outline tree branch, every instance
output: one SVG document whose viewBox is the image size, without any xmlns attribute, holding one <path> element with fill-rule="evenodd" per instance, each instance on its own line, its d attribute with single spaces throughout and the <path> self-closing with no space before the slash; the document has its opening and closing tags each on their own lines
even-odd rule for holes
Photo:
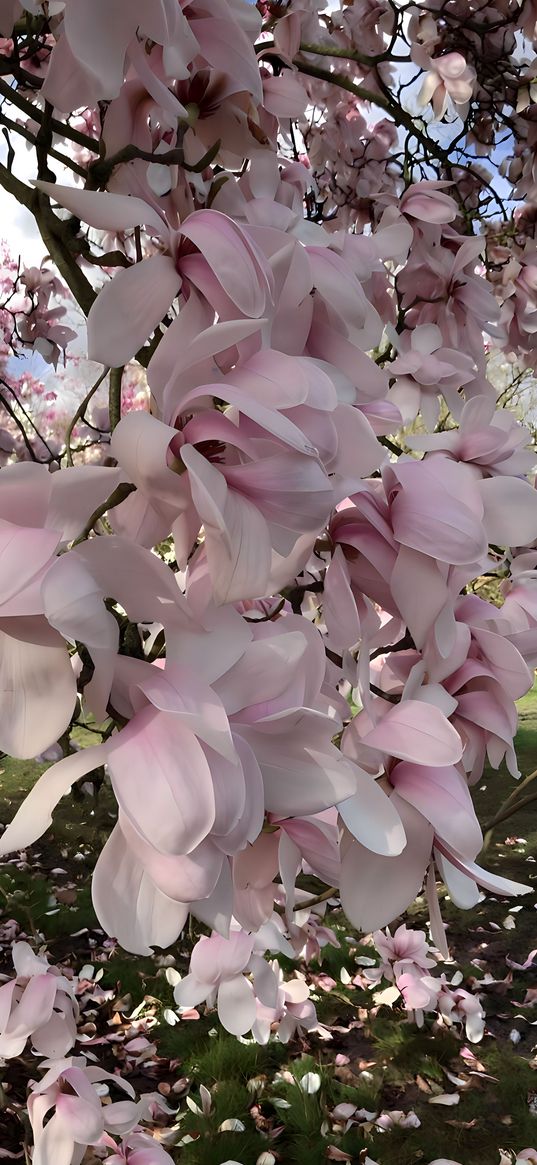
<svg viewBox="0 0 537 1165">
<path fill-rule="evenodd" d="M 103 503 L 92 513 L 80 535 L 72 541 L 72 547 L 76 546 L 87 539 L 97 521 L 102 517 L 111 509 L 116 507 L 130 495 L 136 488 L 135 484 L 127 483 L 120 483 L 105 502 Z"/>
</svg>

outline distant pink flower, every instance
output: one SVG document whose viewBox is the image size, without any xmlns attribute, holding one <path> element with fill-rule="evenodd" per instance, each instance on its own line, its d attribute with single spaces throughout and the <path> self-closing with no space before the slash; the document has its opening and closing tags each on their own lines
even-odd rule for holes
<svg viewBox="0 0 537 1165">
<path fill-rule="evenodd" d="M 474 68 L 468 65 L 464 57 L 459 52 L 451 52 L 439 57 L 430 59 L 431 70 L 426 74 L 418 100 L 421 105 L 425 105 L 431 100 L 435 118 L 442 118 L 447 108 L 449 99 L 451 99 L 459 115 L 464 118 L 473 93 L 476 80 L 476 73 Z"/>
<path fill-rule="evenodd" d="M 260 998 L 257 1003 L 256 1018 L 252 1028 L 253 1035 L 259 1043 L 266 1044 L 273 1029 L 280 1042 L 287 1043 L 297 1031 L 313 1031 L 319 1026 L 314 1003 L 309 999 L 310 991 L 303 977 L 292 978 L 286 981 L 277 960 L 267 967 L 272 976 L 270 982 L 270 991 L 275 993 L 273 999 Z M 261 996 L 261 990 L 255 993 Z"/>
</svg>

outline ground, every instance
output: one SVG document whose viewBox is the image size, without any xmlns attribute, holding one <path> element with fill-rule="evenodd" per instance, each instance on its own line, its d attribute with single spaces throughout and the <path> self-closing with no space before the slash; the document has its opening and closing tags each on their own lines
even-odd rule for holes
<svg viewBox="0 0 537 1165">
<path fill-rule="evenodd" d="M 105 786 L 96 799 L 85 794 L 63 799 L 50 832 L 27 854 L 0 866 L 0 921 L 14 917 L 28 936 L 44 937 L 51 960 L 79 967 L 94 962 L 104 971 L 100 983 L 106 997 L 90 1017 L 87 1037 L 96 1041 L 95 1052 L 108 1068 L 118 1063 L 136 1088 L 144 1092 L 156 1088 L 181 1112 L 179 1127 L 172 1138 L 163 1130 L 164 1142 L 184 1140 L 180 1149 L 169 1148 L 186 1165 L 218 1165 L 231 1159 L 252 1165 L 265 1149 L 284 1165 L 319 1165 L 329 1159 L 360 1161 L 363 1148 L 378 1165 L 415 1165 L 446 1156 L 465 1165 L 497 1165 L 499 1148 L 517 1150 L 537 1145 L 537 1037 L 533 1033 L 537 982 L 534 970 L 509 969 L 506 959 L 522 964 L 536 944 L 536 893 L 518 901 L 487 897 L 471 912 L 460 912 L 447 900 L 442 907 L 455 966 L 447 966 L 448 978 L 460 966 L 466 987 L 481 981 L 488 1029 L 481 1043 L 470 1045 L 460 1032 L 434 1028 L 428 1019 L 420 1031 L 399 1007 L 372 1006 L 372 991 L 351 981 L 361 974 L 356 959 L 373 952 L 361 936 L 354 934 L 341 914 L 334 912 L 329 919 L 341 942 L 341 949 L 326 948 L 322 965 L 310 964 L 319 1018 L 328 1028 L 331 1041 L 314 1036 L 285 1047 L 275 1042 L 263 1049 L 218 1032 L 215 1013 L 169 1025 L 172 990 L 160 961 L 135 958 L 106 945 L 90 905 L 89 879 L 95 856 L 109 832 L 114 818 L 112 798 Z M 537 886 L 537 799 L 495 828 L 487 838 L 482 863 L 507 876 Z M 5 758 L 0 763 L 0 822 L 7 822 L 41 769 L 33 762 L 13 762 Z M 421 1122 L 419 1128 L 378 1131 L 362 1120 L 345 1131 L 345 1121 L 331 1115 L 342 1101 L 372 1112 L 413 1109 Z M 24 1096 L 25 1059 L 16 1072 L 6 1071 L 8 1109 L 0 1112 L 1 1148 L 15 1153 L 21 1146 L 21 1124 L 11 1111 Z M 519 762 L 524 778 L 537 767 L 537 690 L 520 701 Z M 488 772 L 474 794 L 480 821 L 490 822 L 513 789 L 513 780 L 504 772 Z M 146 1060 L 124 1049 L 138 1031 L 158 1047 Z M 202 1084 L 211 1090 L 211 1112 L 196 1112 Z M 422 900 L 411 911 L 409 925 L 424 927 L 426 916 Z M 318 1073 L 321 1086 L 312 1094 L 299 1084 L 305 1074 Z M 185 940 L 173 954 L 179 971 L 186 968 L 189 942 Z M 435 1097 L 458 1093 L 458 1103 L 431 1103 Z M 1 970 L 9 974 L 9 947 L 3 947 Z M 221 1130 L 222 1122 L 233 1120 L 244 1126 Z M 519 795 L 537 793 L 537 780 Z"/>
</svg>

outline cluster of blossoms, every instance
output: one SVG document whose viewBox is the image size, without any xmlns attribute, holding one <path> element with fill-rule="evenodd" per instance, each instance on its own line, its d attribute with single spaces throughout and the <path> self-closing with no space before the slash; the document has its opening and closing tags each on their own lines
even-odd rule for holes
<svg viewBox="0 0 537 1165">
<path fill-rule="evenodd" d="M 347 233 L 347 213 L 322 226 L 310 166 L 288 145 L 316 95 L 305 44 L 356 50 L 377 58 L 399 28 L 385 5 L 351 5 L 327 19 L 316 2 L 266 14 L 239 0 L 215 7 L 209 0 L 160 0 L 153 10 L 121 1 L 111 35 L 106 7 L 68 0 L 44 11 L 39 5 L 2 4 L 0 30 L 18 44 L 20 9 L 36 19 L 44 55 L 32 58 L 38 100 L 30 107 L 44 130 L 98 153 L 73 184 L 54 181 L 40 154 L 35 207 L 56 239 L 59 268 L 86 309 L 89 358 L 115 371 L 137 357 L 146 369 L 151 409 L 122 410 L 111 386 L 105 463 L 49 470 L 28 461 L 5 466 L 0 477 L 3 703 L 0 746 L 13 757 L 33 757 L 54 745 L 81 710 L 103 727 L 103 743 L 64 755 L 38 782 L 0 840 L 3 855 L 30 844 L 43 833 L 60 798 L 80 779 L 105 764 L 118 807 L 118 820 L 95 866 L 92 897 L 100 923 L 128 949 L 145 954 L 176 941 L 190 912 L 214 933 L 200 945 L 191 979 L 177 989 L 186 1006 L 217 995 L 220 1012 L 264 1039 L 273 1024 L 283 1033 L 317 1022 L 304 991 L 292 998 L 261 955 L 283 940 L 295 951 L 319 943 L 295 884 L 303 870 L 338 889 L 349 920 L 366 931 L 388 924 L 410 904 L 426 879 L 435 942 L 445 944 L 435 891 L 437 873 L 462 908 L 476 903 L 479 885 L 502 894 L 528 890 L 483 870 L 476 862 L 483 840 L 469 791 L 487 761 L 519 775 L 513 748 L 517 699 L 530 687 L 536 651 L 532 605 L 537 508 L 527 430 L 497 405 L 487 374 L 484 335 L 501 338 L 500 308 L 479 268 L 483 240 L 467 233 L 453 182 L 418 175 L 405 185 L 378 177 L 371 234 Z M 433 102 L 464 104 L 475 78 L 451 53 L 437 61 L 445 21 L 414 13 L 411 36 L 426 59 Z M 513 562 L 517 580 L 501 609 L 473 593 L 474 580 L 488 572 L 506 576 Z M 391 81 L 389 61 L 370 65 L 342 55 L 345 78 L 361 74 L 377 93 Z M 447 407 L 455 427 L 392 439 L 410 421 L 433 428 Z M 44 311 L 53 283 L 35 270 L 24 276 Z M 219 971 L 202 972 L 209 945 L 230 944 Z M 96 293 L 87 275 L 91 257 L 110 276 Z M 76 131 L 60 116 L 93 109 Z M 75 272 L 61 256 L 75 239 Z"/>
<path fill-rule="evenodd" d="M 367 933 L 393 922 L 426 886 L 434 943 L 447 950 L 435 886 L 439 876 L 460 908 L 475 906 L 481 886 L 497 894 L 525 894 L 530 888 L 486 872 L 477 862 L 483 839 L 470 792 L 487 762 L 516 776 L 516 701 L 530 688 L 537 657 L 537 503 L 528 430 L 499 404 L 486 370 L 491 343 L 529 358 L 537 326 L 531 256 L 519 255 L 507 281 L 487 281 L 487 239 L 473 233 L 479 173 L 457 156 L 458 169 L 412 165 L 400 138 L 402 128 L 435 145 L 386 92 L 395 85 L 392 49 L 407 31 L 425 102 L 439 119 L 452 109 L 476 139 L 492 98 L 480 46 L 497 62 L 512 53 L 510 27 L 533 39 L 529 7 L 505 0 L 505 21 L 487 31 L 495 6 L 448 3 L 414 6 L 407 26 L 389 3 L 358 0 L 328 14 L 317 0 L 255 6 L 242 0 L 115 0 L 113 22 L 105 0 L 0 0 L 1 95 L 18 100 L 18 125 L 36 146 L 37 182 L 15 188 L 35 217 L 62 277 L 87 316 L 88 357 L 109 374 L 108 407 L 90 389 L 77 414 L 78 435 L 99 442 L 93 464 L 72 464 L 71 426 L 48 460 L 8 449 L 0 476 L 1 749 L 14 758 L 34 758 L 61 743 L 64 755 L 44 773 L 0 838 L 1 856 L 26 847 L 42 835 L 70 787 L 104 764 L 117 804 L 117 820 L 96 863 L 91 891 L 99 923 L 126 949 L 143 955 L 176 942 L 191 915 L 210 932 L 193 950 L 190 973 L 174 987 L 179 1008 L 214 1002 L 225 1027 L 263 1042 L 319 1026 L 307 986 L 300 976 L 285 982 L 270 954 L 317 953 L 334 937 L 296 881 L 305 873 L 340 895 L 348 920 Z M 131 1137 L 120 1159 L 138 1154 L 141 1111 L 132 1099 L 100 1107 L 98 1069 L 67 1057 L 72 1041 L 33 1092 L 34 1165 L 48 1160 L 41 1145 L 69 1126 L 76 1094 L 84 1103 L 86 1144 L 117 1134 Z M 399 951 L 400 930 L 384 960 L 409 1009 L 437 1011 L 478 1039 L 483 1023 L 478 999 L 430 975 L 426 950 Z M 9 1016 L 2 1038 L 16 1042 L 31 1033 L 34 991 L 44 1019 L 33 1037 L 50 1057 L 60 1014 L 69 1033 L 77 1019 L 62 977 L 31 971 L 42 984 L 3 988 Z M 33 305 L 22 338 L 53 363 L 69 338 L 49 298 L 61 288 L 48 267 L 22 276 Z M 71 724 L 89 716 L 102 742 L 74 752 L 64 746 Z M 483 575 L 501 579 L 497 605 L 475 592 Z M 387 116 L 369 127 L 363 102 L 376 100 Z M 137 390 L 146 374 L 148 401 Z"/>
<path fill-rule="evenodd" d="M 34 1140 L 32 1159 L 38 1165 L 77 1165 L 88 1148 L 109 1165 L 172 1165 L 172 1158 L 163 1145 L 175 1144 L 182 1117 L 158 1092 L 144 1092 L 138 1100 L 130 1083 L 121 1075 L 117 1062 L 113 1072 L 104 1070 L 97 1062 L 90 1045 L 106 1043 L 105 1039 L 92 1039 L 83 1025 L 85 1008 L 93 1016 L 95 1007 L 115 994 L 101 989 L 92 976 L 93 966 L 82 968 L 79 976 L 50 964 L 44 955 L 36 955 L 27 942 L 16 938 L 17 924 L 7 924 L 1 939 L 11 943 L 15 975 L 0 986 L 0 1057 L 32 1065 L 28 1091 L 28 1116 Z M 192 952 L 191 972 L 183 980 L 171 967 L 165 972 L 179 1002 L 218 997 L 219 1016 L 233 1032 L 243 1035 L 247 1009 L 254 1031 L 270 1024 L 277 1011 L 287 1017 L 280 1025 L 280 1038 L 287 1039 L 295 1026 L 312 1031 L 299 978 L 291 980 L 276 990 L 271 986 L 271 970 L 243 933 L 236 932 L 227 942 L 218 936 L 201 939 Z M 417 1009 L 418 976 L 423 976 L 422 997 L 428 983 L 440 983 L 424 974 L 435 961 L 422 933 L 407 931 L 403 925 L 394 935 L 378 933 L 373 938 L 383 961 L 377 970 L 367 969 L 372 983 L 382 975 L 396 982 L 408 1006 Z M 347 1101 L 337 1104 L 329 1113 L 333 1133 L 343 1134 L 353 1127 L 381 1132 L 394 1129 L 411 1130 L 421 1125 L 416 1113 L 393 1110 L 372 1113 Z M 451 992 L 441 984 L 438 1010 L 449 1022 L 466 1023 L 468 1038 L 478 1040 L 477 1017 L 463 999 L 467 992 Z M 125 1066 L 131 1072 L 156 1051 L 155 1045 L 139 1035 L 132 1038 L 132 1024 L 126 1031 Z M 321 1075 L 309 1071 L 299 1081 L 286 1069 L 277 1077 L 313 1096 L 321 1088 Z M 211 1091 L 200 1085 L 200 1106 L 187 1094 L 187 1109 L 203 1119 L 214 1113 Z M 501 1165 L 521 1165 L 537 1161 L 535 1150 L 527 1149 L 516 1155 L 502 1154 Z M 350 1155 L 333 1144 L 327 1147 L 327 1160 L 350 1160 Z M 269 1151 L 260 1152 L 256 1165 L 275 1165 L 277 1157 Z M 239 1131 L 243 1123 L 232 1119 L 220 1124 L 218 1132 Z M 412 998 L 408 1003 L 406 986 L 413 977 Z M 458 1165 L 442 1158 L 430 1165 Z M 243 974 L 252 973 L 253 988 Z M 228 1160 L 224 1165 L 241 1165 Z"/>
<path fill-rule="evenodd" d="M 485 1015 L 478 996 L 461 988 L 462 974 L 457 970 L 449 984 L 445 974 L 436 977 L 430 973 L 437 963 L 437 956 L 433 948 L 429 945 L 423 932 L 409 929 L 402 923 L 392 935 L 389 930 L 375 932 L 373 936 L 374 945 L 382 960 L 378 967 L 366 969 L 365 975 L 372 985 L 376 984 L 383 978 L 394 985 L 396 998 L 402 998 L 405 1009 L 411 1013 L 420 1027 L 423 1023 L 424 1012 L 435 1012 L 440 1020 L 448 1026 L 459 1024 L 464 1026 L 466 1037 L 472 1042 L 480 1042 L 485 1030 Z"/>
<path fill-rule="evenodd" d="M 172 1158 L 141 1125 L 166 1104 L 159 1093 L 146 1094 L 137 1102 L 131 1085 L 119 1075 L 105 1071 L 96 1064 L 93 1057 L 72 1054 L 77 1037 L 79 1006 L 77 998 L 78 983 L 75 978 L 68 978 L 44 958 L 35 954 L 27 942 L 19 940 L 11 947 L 16 975 L 0 987 L 0 1056 L 5 1060 L 20 1057 L 29 1041 L 33 1054 L 44 1058 L 41 1063 L 42 1077 L 29 1083 L 28 1112 L 34 1140 L 33 1165 L 67 1165 L 81 1160 L 87 1146 L 98 1146 L 110 1151 L 106 1153 L 106 1161 L 143 1165 L 143 1161 L 151 1161 L 151 1165 L 171 1165 Z M 110 1101 L 110 1085 L 118 1089 L 121 1100 Z M 101 1103 L 104 1095 L 109 1103 Z"/>
</svg>

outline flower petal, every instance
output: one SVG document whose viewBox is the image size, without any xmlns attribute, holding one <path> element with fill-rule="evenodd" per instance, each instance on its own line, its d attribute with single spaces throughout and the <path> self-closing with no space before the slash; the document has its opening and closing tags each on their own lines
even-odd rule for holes
<svg viewBox="0 0 537 1165">
<path fill-rule="evenodd" d="M 362 738 L 362 744 L 377 749 L 389 755 L 421 765 L 439 767 L 456 763 L 462 758 L 463 746 L 458 733 L 439 709 L 430 704 L 417 700 L 405 700 L 390 708 L 375 727 Z"/>
<path fill-rule="evenodd" d="M 0 721 L 0 747 L 11 756 L 21 758 L 34 757 L 55 742 L 68 726 L 76 701 L 76 681 L 65 643 L 42 617 L 2 621 L 0 628 L 0 691 L 2 711 Z"/>
<path fill-rule="evenodd" d="M 181 279 L 170 256 L 157 254 L 117 273 L 100 291 L 90 310 L 87 321 L 88 337 L 88 358 L 111 367 L 122 366 L 132 359 L 162 320 L 180 289 Z"/>
<path fill-rule="evenodd" d="M 224 1028 L 232 1034 L 237 1035 L 244 1035 L 252 1026 L 256 1017 L 256 1001 L 252 986 L 242 974 L 222 982 L 218 991 L 218 1016 Z"/>
</svg>

